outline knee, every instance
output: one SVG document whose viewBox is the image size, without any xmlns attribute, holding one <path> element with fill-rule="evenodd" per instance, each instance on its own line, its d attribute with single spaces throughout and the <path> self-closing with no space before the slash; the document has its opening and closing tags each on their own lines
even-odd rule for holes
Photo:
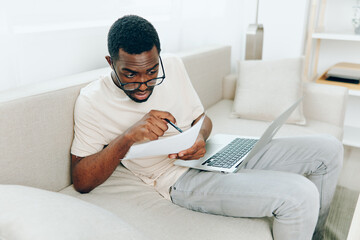
<svg viewBox="0 0 360 240">
<path fill-rule="evenodd" d="M 308 144 L 309 144 L 314 147 L 312 147 L 312 153 L 313 155 L 317 160 L 322 162 L 327 169 L 341 169 L 343 162 L 343 157 L 344 151 L 342 142 L 341 142 L 335 137 L 331 135 L 320 135 L 318 136 L 312 136 L 309 140 Z"/>
<path fill-rule="evenodd" d="M 310 239 L 317 223 L 319 212 L 319 194 L 317 189 L 313 183 L 306 178 L 300 175 L 295 176 L 289 176 L 288 184 L 290 189 L 284 202 L 282 203 L 280 215 L 275 215 L 274 228 L 274 236 L 286 236 L 281 239 Z M 279 227 L 287 227 L 281 229 Z"/>
<path fill-rule="evenodd" d="M 333 136 L 329 135 L 325 135 L 327 136 L 323 136 L 322 143 L 323 148 L 326 153 L 328 164 L 326 165 L 330 165 L 336 168 L 341 169 L 343 162 L 343 158 L 344 150 L 342 142 Z"/>
<path fill-rule="evenodd" d="M 320 206 L 320 195 L 318 190 L 315 184 L 305 177 L 303 176 L 299 176 L 301 179 L 298 184 L 294 186 L 296 191 L 297 191 L 296 197 L 299 205 L 302 206 L 303 210 L 308 214 L 310 213 L 308 212 L 314 213 L 313 215 L 317 217 Z"/>
<path fill-rule="evenodd" d="M 318 217 L 320 204 L 319 193 L 315 185 L 309 180 L 303 176 L 294 174 L 288 182 L 288 186 L 289 190 L 284 197 L 283 202 L 283 206 L 281 214 L 281 218 L 289 220 L 298 221 L 308 221 L 315 225 Z M 280 217 L 278 213 L 276 216 Z"/>
</svg>

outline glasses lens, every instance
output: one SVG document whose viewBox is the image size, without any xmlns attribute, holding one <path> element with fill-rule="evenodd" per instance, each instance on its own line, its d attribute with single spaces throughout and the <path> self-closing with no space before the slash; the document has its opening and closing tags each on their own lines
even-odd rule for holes
<svg viewBox="0 0 360 240">
<path fill-rule="evenodd" d="M 130 83 L 123 85 L 123 89 L 127 91 L 133 91 L 139 88 L 141 84 L 142 83 Z M 154 78 L 156 79 L 152 79 L 146 82 L 146 86 L 149 87 L 151 87 L 161 84 L 163 80 L 163 78 Z"/>
<path fill-rule="evenodd" d="M 140 84 L 138 83 L 131 83 L 123 85 L 123 89 L 128 91 L 132 91 L 138 88 L 139 88 Z"/>
<path fill-rule="evenodd" d="M 147 86 L 151 86 L 149 87 L 154 86 L 160 84 L 162 80 L 161 78 L 155 78 L 157 79 L 153 79 L 147 82 Z"/>
</svg>

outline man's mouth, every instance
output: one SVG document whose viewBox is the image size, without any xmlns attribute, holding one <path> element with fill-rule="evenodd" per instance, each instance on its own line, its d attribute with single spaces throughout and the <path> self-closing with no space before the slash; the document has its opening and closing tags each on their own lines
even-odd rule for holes
<svg viewBox="0 0 360 240">
<path fill-rule="evenodd" d="M 142 91 L 138 89 L 134 91 L 125 91 L 124 89 L 125 94 L 132 100 L 138 103 L 146 102 L 151 95 L 153 91 L 153 87 L 148 87 L 148 88 L 143 91 Z"/>
<path fill-rule="evenodd" d="M 142 100 L 144 100 L 148 98 L 151 92 L 147 90 L 148 91 L 138 91 L 134 93 L 133 92 L 133 96 L 137 99 L 141 101 Z"/>
</svg>

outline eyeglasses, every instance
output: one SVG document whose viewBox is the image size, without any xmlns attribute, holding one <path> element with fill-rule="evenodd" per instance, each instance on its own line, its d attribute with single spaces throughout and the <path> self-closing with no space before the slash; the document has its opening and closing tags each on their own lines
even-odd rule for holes
<svg viewBox="0 0 360 240">
<path fill-rule="evenodd" d="M 128 91 L 134 91 L 140 88 L 142 84 L 144 84 L 148 87 L 153 87 L 161 84 L 165 78 L 165 73 L 161 57 L 159 56 L 161 68 L 162 68 L 163 75 L 164 76 L 151 79 L 144 82 L 138 82 L 122 83 L 119 78 L 113 63 L 112 63 L 116 78 L 118 83 L 123 90 Z"/>
</svg>

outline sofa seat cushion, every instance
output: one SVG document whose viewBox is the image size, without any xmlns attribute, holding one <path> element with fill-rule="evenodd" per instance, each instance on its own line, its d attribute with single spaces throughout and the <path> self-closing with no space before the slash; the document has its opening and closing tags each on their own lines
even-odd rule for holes
<svg viewBox="0 0 360 240">
<path fill-rule="evenodd" d="M 207 115 L 212 119 L 213 125 L 212 135 L 219 133 L 231 134 L 247 136 L 254 136 L 259 137 L 263 133 L 270 122 L 251 120 L 231 117 L 233 102 L 232 100 L 225 99 L 220 101 L 208 109 L 206 111 Z M 341 139 L 342 133 L 342 129 L 337 126 L 327 123 L 307 118 L 306 125 L 300 126 L 301 125 L 285 124 L 283 125 L 275 136 L 276 137 L 296 136 L 305 135 L 325 134 L 329 134 Z"/>
<path fill-rule="evenodd" d="M 175 240 L 194 240 L 203 239 L 212 240 L 225 239 L 229 240 L 238 239 L 241 235 L 241 239 L 264 240 L 271 240 L 270 219 L 257 219 L 237 218 L 227 217 L 196 212 L 182 208 L 161 197 L 152 187 L 145 184 L 139 179 L 121 165 L 120 165 L 108 180 L 88 194 L 81 194 L 75 191 L 72 185 L 60 192 L 74 196 L 102 207 L 118 215 L 127 222 L 138 229 L 151 239 L 162 240 L 166 240 L 170 239 Z"/>
<path fill-rule="evenodd" d="M 130 239 L 135 240 L 148 239 L 116 215 L 102 208 L 76 198 L 62 194 L 25 186 L 15 185 L 0 185 L 0 239 L 7 239 L 26 240 L 30 239 L 43 240 L 96 240 L 100 239 L 105 240 Z"/>
</svg>

